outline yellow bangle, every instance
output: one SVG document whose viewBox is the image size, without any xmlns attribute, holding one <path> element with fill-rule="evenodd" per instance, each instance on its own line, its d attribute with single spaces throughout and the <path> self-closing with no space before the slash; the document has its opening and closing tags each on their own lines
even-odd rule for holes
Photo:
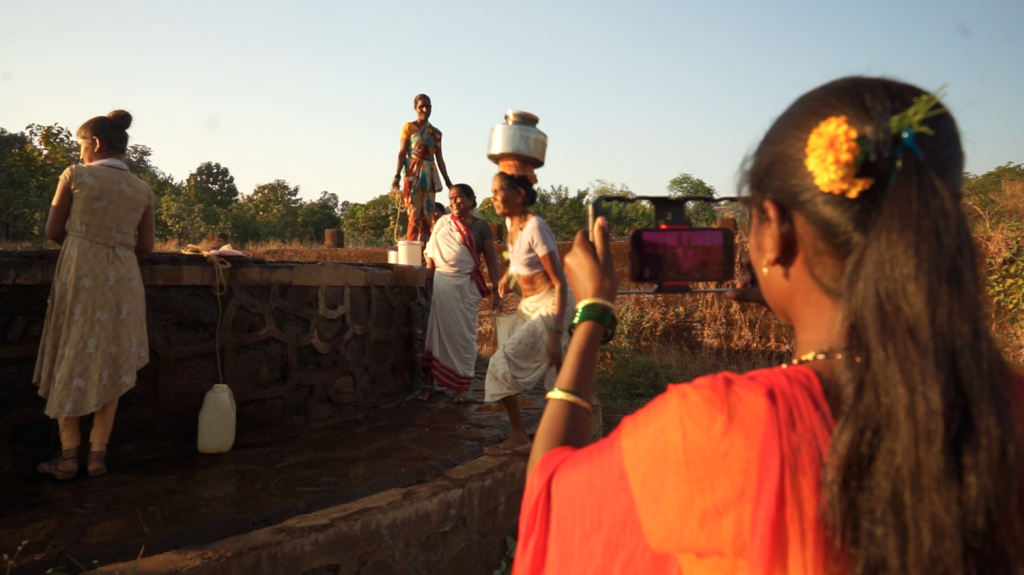
<svg viewBox="0 0 1024 575">
<path fill-rule="evenodd" d="M 556 399 L 568 401 L 582 407 L 590 414 L 592 414 L 592 406 L 584 399 L 578 396 L 567 393 L 564 391 L 555 389 L 550 391 L 546 395 L 546 399 Z"/>
<path fill-rule="evenodd" d="M 576 304 L 576 309 L 579 309 L 587 305 L 592 304 L 596 304 L 605 307 L 614 311 L 615 307 L 613 302 L 606 300 L 598 298 L 588 298 L 581 301 Z"/>
</svg>

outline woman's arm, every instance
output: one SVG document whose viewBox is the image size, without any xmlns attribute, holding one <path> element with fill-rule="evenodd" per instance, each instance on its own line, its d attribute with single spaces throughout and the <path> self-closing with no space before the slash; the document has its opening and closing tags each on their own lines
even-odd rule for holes
<svg viewBox="0 0 1024 575">
<path fill-rule="evenodd" d="M 446 169 L 446 165 L 443 158 L 442 150 L 439 145 L 435 153 L 435 157 L 440 172 L 444 180 L 445 184 L 448 189 L 451 189 L 452 185 L 451 181 L 449 177 Z"/>
<path fill-rule="evenodd" d="M 556 258 L 555 259 L 550 252 L 540 257 L 545 270 L 555 289 L 556 301 L 556 309 L 554 317 L 554 327 L 549 329 L 549 336 L 547 348 L 548 363 L 560 369 L 563 361 L 562 352 L 562 340 L 566 299 L 566 280 L 561 266 Z"/>
<path fill-rule="evenodd" d="M 68 220 L 73 199 L 70 185 L 64 178 L 60 179 L 53 199 L 51 203 L 51 209 L 48 216 L 45 227 L 45 233 L 47 238 L 61 245 L 66 237 L 66 225 Z"/>
<path fill-rule="evenodd" d="M 590 244 L 585 231 L 578 232 L 572 249 L 565 259 L 566 274 L 576 297 L 580 299 L 598 298 L 614 302 L 618 285 L 611 251 L 606 218 L 600 217 L 595 223 L 594 235 L 597 240 L 597 248 Z M 546 453 L 560 446 L 582 447 L 587 444 L 589 415 L 582 407 L 566 401 L 548 401 L 535 437 L 528 465 L 528 473 Z M 605 332 L 605 327 L 595 322 L 583 322 L 576 327 L 562 367 L 556 381 L 556 387 L 576 392 L 585 397 L 591 397 L 600 342 Z"/>
<path fill-rule="evenodd" d="M 402 138 L 401 143 L 400 150 L 398 154 L 396 170 L 393 180 L 393 185 L 397 185 L 398 181 L 399 181 L 401 172 L 405 164 L 407 156 L 407 152 L 409 145 L 409 138 Z"/>
<path fill-rule="evenodd" d="M 501 279 L 500 269 L 496 253 L 494 239 L 486 239 L 483 245 L 484 258 L 486 262 L 491 281 L 494 299 L 493 306 L 496 311 L 500 311 L 501 302 L 502 296 L 499 292 L 499 286 Z"/>
<path fill-rule="evenodd" d="M 155 228 L 153 204 L 151 202 L 145 209 L 137 228 L 137 240 L 134 253 L 139 254 L 152 253 L 155 243 Z"/>
<path fill-rule="evenodd" d="M 426 276 L 424 290 L 425 299 L 429 300 L 432 298 L 433 282 L 436 265 L 433 259 L 429 257 L 425 257 Z"/>
</svg>

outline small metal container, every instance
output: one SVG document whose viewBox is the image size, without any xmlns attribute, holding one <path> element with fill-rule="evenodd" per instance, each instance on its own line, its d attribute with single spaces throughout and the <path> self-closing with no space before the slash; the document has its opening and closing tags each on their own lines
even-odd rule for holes
<svg viewBox="0 0 1024 575">
<path fill-rule="evenodd" d="M 487 157 L 496 164 L 503 159 L 514 158 L 530 164 L 536 169 L 544 165 L 547 145 L 547 135 L 535 127 L 540 119 L 535 115 L 524 111 L 509 110 L 505 115 L 506 123 L 495 125 L 491 131 Z"/>
</svg>

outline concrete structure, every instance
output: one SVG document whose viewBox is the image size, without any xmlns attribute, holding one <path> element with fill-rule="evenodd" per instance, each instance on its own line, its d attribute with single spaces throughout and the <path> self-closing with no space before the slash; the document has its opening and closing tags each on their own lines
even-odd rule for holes
<svg viewBox="0 0 1024 575">
<path fill-rule="evenodd" d="M 297 575 L 491 574 L 506 549 L 505 536 L 515 534 L 524 484 L 526 457 L 483 457 L 450 470 L 432 481 L 402 489 L 391 489 L 351 503 L 292 518 L 274 526 L 202 546 L 177 550 L 139 560 L 138 571 L 147 575 L 215 575 L 273 573 L 293 573 Z M 127 562 L 101 567 L 95 574 L 127 573 L 136 563 Z"/>
<path fill-rule="evenodd" d="M 274 429 L 311 424 L 390 404 L 414 390 L 421 383 L 420 364 L 426 303 L 421 294 L 426 272 L 421 268 L 373 264 L 274 262 L 245 258 L 227 258 L 233 267 L 226 270 L 227 292 L 218 299 L 213 290 L 217 271 L 201 256 L 159 253 L 139 257 L 145 286 L 151 362 L 139 372 L 138 385 L 121 399 L 112 449 L 127 436 L 146 449 L 194 448 L 198 412 L 205 392 L 218 380 L 218 349 L 226 383 L 231 386 L 238 405 L 238 439 L 242 442 Z M 38 251 L 0 251 L 0 406 L 0 475 L 28 465 L 49 449 L 55 424 L 41 413 L 44 403 L 30 383 L 58 251 Z"/>
</svg>

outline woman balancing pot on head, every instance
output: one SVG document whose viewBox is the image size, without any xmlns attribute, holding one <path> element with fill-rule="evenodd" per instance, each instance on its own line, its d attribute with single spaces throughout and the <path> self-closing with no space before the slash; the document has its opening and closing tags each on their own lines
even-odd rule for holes
<svg viewBox="0 0 1024 575">
<path fill-rule="evenodd" d="M 615 331 L 614 311 L 599 303 L 577 309 L 571 344 L 533 443 L 519 526 L 514 573 L 870 573 L 951 574 L 1024 572 L 1022 405 L 1024 378 L 1011 372 L 986 324 L 975 251 L 961 202 L 964 160 L 956 123 L 936 98 L 911 85 L 883 79 L 845 78 L 800 96 L 773 124 L 754 153 L 745 177 L 750 212 L 749 253 L 764 302 L 795 331 L 794 359 L 785 365 L 741 374 L 717 373 L 672 387 L 621 423 L 609 437 L 586 447 L 589 403 L 600 343 Z M 566 259 L 566 275 L 577 297 L 615 301 L 617 286 L 606 221 L 598 219 L 593 247 L 581 231 Z M 731 292 L 738 300 L 754 289 Z"/>
<path fill-rule="evenodd" d="M 440 216 L 433 229 L 424 254 L 428 271 L 428 284 L 431 288 L 431 311 L 428 322 L 423 363 L 427 381 L 418 398 L 425 401 L 432 396 L 434 381 L 456 392 L 455 403 L 462 403 L 468 400 L 477 357 L 478 318 L 481 298 L 492 296 L 491 308 L 500 313 L 502 302 L 497 289 L 500 274 L 490 225 L 471 214 L 477 203 L 474 191 L 467 184 L 457 184 L 450 189 L 449 198 L 452 213 Z M 486 260 L 494 292 L 488 289 L 480 268 L 481 256 Z"/>
<path fill-rule="evenodd" d="M 517 395 L 542 382 L 548 390 L 553 385 L 568 342 L 567 329 L 574 300 L 565 280 L 553 232 L 545 221 L 528 210 L 538 199 L 533 183 L 527 176 L 514 176 L 500 171 L 492 180 L 492 204 L 497 215 L 505 217 L 509 235 L 508 244 L 510 268 L 499 284 L 499 293 L 503 298 L 510 290 L 510 276 L 514 273 L 522 292 L 522 298 L 509 337 L 490 359 L 485 382 L 485 402 L 501 401 L 509 416 L 512 432 L 509 438 L 497 445 L 484 448 L 486 455 L 527 454 L 531 444 L 523 423 Z"/>
<path fill-rule="evenodd" d="M 426 241 L 429 237 L 432 221 L 435 193 L 443 189 L 438 176 L 438 169 L 444 181 L 444 185 L 450 189 L 452 185 L 447 172 L 441 149 L 441 132 L 428 122 L 432 109 L 430 98 L 424 94 L 419 94 L 414 99 L 414 106 L 417 116 L 417 121 L 403 124 L 401 132 L 401 143 L 395 175 L 392 184 L 393 188 L 398 187 L 401 179 L 401 188 L 408 216 L 408 225 L 406 239 L 412 241 Z"/>
<path fill-rule="evenodd" d="M 136 254 L 152 252 L 154 244 L 153 196 L 147 184 L 130 174 L 124 160 L 132 117 L 128 112 L 120 110 L 86 121 L 77 132 L 82 164 L 68 167 L 60 177 L 46 225 L 46 236 L 62 246 L 56 267 L 33 380 L 46 400 L 45 414 L 58 420 L 62 449 L 60 457 L 39 465 L 37 470 L 65 480 L 74 477 L 79 470 L 80 416 L 94 414 L 87 467 L 90 477 L 106 473 L 105 458 L 119 397 L 135 385 L 137 371 L 149 361 L 144 291 Z"/>
</svg>

